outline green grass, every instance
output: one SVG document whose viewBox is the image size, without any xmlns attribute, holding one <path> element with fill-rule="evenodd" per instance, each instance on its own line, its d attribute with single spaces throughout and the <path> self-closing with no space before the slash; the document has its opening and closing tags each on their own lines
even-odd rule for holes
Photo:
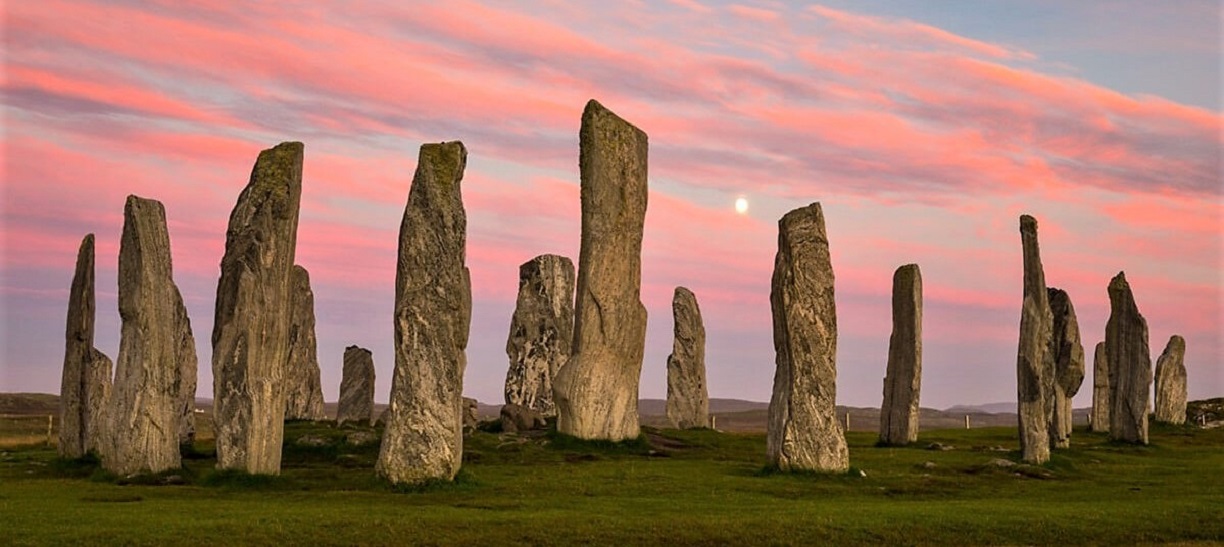
<svg viewBox="0 0 1224 547">
<path fill-rule="evenodd" d="M 457 481 L 397 489 L 373 476 L 378 444 L 353 445 L 345 441 L 350 433 L 374 429 L 293 422 L 287 425 L 283 475 L 269 478 L 215 470 L 209 443 L 199 442 L 176 475 L 187 485 L 161 485 L 167 473 L 150 480 L 119 479 L 99 471 L 95 460 L 56 460 L 54 450 L 39 445 L 0 452 L 0 538 L 13 544 L 355 544 L 532 545 L 661 543 L 671 545 L 748 544 L 1126 544 L 1160 542 L 1224 542 L 1224 431 L 1153 425 L 1151 446 L 1112 444 L 1104 436 L 1076 430 L 1071 450 L 1057 452 L 1049 465 L 997 467 L 990 460 L 1019 458 L 1014 428 L 926 431 L 914 447 L 876 447 L 873 433 L 849 433 L 852 465 L 867 476 L 765 473 L 765 436 L 696 431 L 650 430 L 642 438 L 621 443 L 586 442 L 553 433 L 519 437 L 478 431 L 466 439 L 464 468 Z M 317 447 L 294 442 L 306 434 L 326 440 Z M 956 447 L 946 452 L 925 449 L 934 442 Z"/>
</svg>

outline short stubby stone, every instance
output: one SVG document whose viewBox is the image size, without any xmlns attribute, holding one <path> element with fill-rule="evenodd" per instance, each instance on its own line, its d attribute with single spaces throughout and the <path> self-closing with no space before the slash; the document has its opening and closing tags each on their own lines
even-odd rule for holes
<svg viewBox="0 0 1224 547">
<path fill-rule="evenodd" d="M 573 307 L 575 272 L 572 261 L 566 257 L 548 254 L 535 257 L 519 267 L 519 286 L 516 306 L 511 322 L 506 348 L 509 364 L 504 391 L 506 403 L 530 407 L 545 416 L 554 416 L 556 412 L 553 400 L 553 379 L 569 357 L 573 338 L 574 311 Z"/>
<path fill-rule="evenodd" d="M 1094 350 L 1092 406 L 1089 421 L 1090 430 L 1094 432 L 1108 432 L 1110 424 L 1110 403 L 1109 370 L 1105 344 L 1103 341 L 1097 343 Z"/>
<path fill-rule="evenodd" d="M 479 425 L 479 403 L 475 398 L 462 397 L 463 413 L 463 426 L 465 430 L 474 429 Z"/>
<path fill-rule="evenodd" d="M 520 405 L 509 403 L 502 406 L 500 413 L 500 418 L 503 432 L 511 433 L 515 433 L 523 431 L 538 430 L 546 428 L 547 424 L 543 415 L 534 409 Z"/>
<path fill-rule="evenodd" d="M 1148 444 L 1148 427 L 1149 395 L 1152 385 L 1152 372 L 1148 328 L 1145 318 L 1140 313 L 1124 273 L 1120 273 L 1111 280 L 1108 289 L 1111 311 L 1106 327 L 1105 349 L 1109 368 L 1110 388 L 1110 437 L 1115 440 L 1140 444 Z"/>
<path fill-rule="evenodd" d="M 647 313 L 640 299 L 642 235 L 648 198 L 647 168 L 648 142 L 647 134 L 592 99 L 583 112 L 580 132 L 581 238 L 575 308 L 574 340 L 569 360 L 554 379 L 554 400 L 558 409 L 557 432 L 581 438 L 617 441 L 639 437 L 638 394 L 644 353 Z"/>
<path fill-rule="evenodd" d="M 295 265 L 292 272 L 291 305 L 288 358 L 285 372 L 286 400 L 285 419 L 318 421 L 326 418 L 321 383 L 321 373 L 318 360 L 315 327 L 314 297 L 308 271 L 300 265 Z"/>
<path fill-rule="evenodd" d="M 881 443 L 892 445 L 904 445 L 917 440 L 919 423 L 922 353 L 922 315 L 923 303 L 921 271 L 916 263 L 899 267 L 894 273 L 892 291 L 892 333 L 890 337 L 886 377 L 884 381 L 879 433 Z"/>
<path fill-rule="evenodd" d="M 1187 393 L 1187 373 L 1184 363 L 1186 345 L 1183 336 L 1172 335 L 1157 362 L 1155 376 L 1155 419 L 1160 422 L 1175 424 L 1184 424 L 1186 419 Z"/>
<path fill-rule="evenodd" d="M 1050 445 L 1055 448 L 1069 448 L 1073 422 L 1072 407 L 1072 399 L 1078 392 L 1085 376 L 1085 356 L 1081 341 L 1076 313 L 1068 294 L 1063 290 L 1055 288 L 1048 288 L 1048 299 L 1053 317 L 1052 330 L 1048 350 L 1055 365 L 1055 372 L 1053 413 L 1049 426 Z"/>
<path fill-rule="evenodd" d="M 706 332 L 696 296 L 686 287 L 675 287 L 672 306 L 674 322 L 673 337 L 673 350 L 667 360 L 667 389 L 666 414 L 672 426 L 678 428 L 694 428 L 709 427 L 709 404 L 705 360 Z"/>
<path fill-rule="evenodd" d="M 463 412 L 462 389 L 471 319 L 471 281 L 466 262 L 466 216 L 460 191 L 468 154 L 462 142 L 456 141 L 422 145 L 399 232 L 394 311 L 394 337 L 395 363 L 387 421 L 376 467 L 378 474 L 393 483 L 418 483 L 424 481 L 453 479 L 461 466 L 463 449 Z"/>
<path fill-rule="evenodd" d="M 282 449 L 291 306 L 291 284 L 296 248 L 304 148 L 300 142 L 286 142 L 259 153 L 249 180 L 230 215 L 215 304 L 212 363 L 214 382 L 214 420 L 218 468 L 240 470 L 255 474 L 279 474 Z"/>
<path fill-rule="evenodd" d="M 348 422 L 372 423 L 375 391 L 375 366 L 370 350 L 353 345 L 346 348 L 343 357 L 342 378 L 336 420 L 339 425 Z"/>
<path fill-rule="evenodd" d="M 767 455 L 769 464 L 783 470 L 846 471 L 849 465 L 848 450 L 841 425 L 836 415 L 836 364 L 837 322 L 834 292 L 834 279 L 823 213 L 819 202 L 788 212 L 779 221 L 778 248 L 772 277 L 770 298 L 772 313 L 776 368 L 770 405 L 767 438 Z"/>
<path fill-rule="evenodd" d="M 1020 222 L 1023 257 L 1023 293 L 1017 363 L 1017 383 L 1019 434 L 1023 462 L 1037 464 L 1049 461 L 1049 425 L 1053 415 L 1055 371 L 1053 357 L 1049 351 L 1049 343 L 1053 327 L 1053 315 L 1050 307 L 1040 255 L 1037 232 L 1037 221 L 1029 215 L 1021 215 Z"/>
<path fill-rule="evenodd" d="M 105 424 L 105 414 L 110 394 L 112 361 L 94 346 L 96 309 L 95 286 L 95 239 L 93 234 L 86 234 L 79 247 L 74 274 L 70 290 L 66 322 L 65 353 L 63 364 L 59 405 L 59 431 L 58 454 L 65 458 L 79 458 L 91 451 L 100 452 Z"/>
</svg>

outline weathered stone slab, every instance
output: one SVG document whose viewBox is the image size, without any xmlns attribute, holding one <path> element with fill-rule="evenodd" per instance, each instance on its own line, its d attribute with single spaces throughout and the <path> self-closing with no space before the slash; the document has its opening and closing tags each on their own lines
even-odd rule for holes
<svg viewBox="0 0 1224 547">
<path fill-rule="evenodd" d="M 1121 272 L 1111 280 L 1108 289 L 1111 307 L 1111 313 L 1106 326 L 1106 353 L 1110 374 L 1110 437 L 1115 440 L 1143 444 L 1148 444 L 1148 427 L 1149 395 L 1152 384 L 1152 373 L 1147 322 L 1139 312 L 1125 274 Z"/>
<path fill-rule="evenodd" d="M 666 411 L 670 423 L 677 428 L 701 428 L 710 426 L 708 389 L 706 379 L 705 355 L 706 335 L 701 313 L 695 295 L 686 287 L 675 287 L 672 305 L 674 323 L 673 351 L 667 359 L 668 385 Z"/>
<path fill-rule="evenodd" d="M 880 429 L 880 442 L 891 445 L 903 445 L 917 441 L 919 422 L 922 355 L 922 315 L 923 303 L 921 271 L 916 263 L 899 267 L 894 273 L 892 291 L 892 312 L 893 326 L 890 338 L 886 377 L 884 381 Z"/>
<path fill-rule="evenodd" d="M 1085 374 L 1085 356 L 1081 341 L 1076 313 L 1068 294 L 1063 290 L 1055 288 L 1048 288 L 1048 299 L 1053 316 L 1052 331 L 1048 350 L 1055 364 L 1055 371 L 1053 415 L 1049 425 L 1050 445 L 1055 448 L 1066 448 L 1070 446 L 1070 439 L 1072 432 L 1072 400 L 1082 384 Z"/>
<path fill-rule="evenodd" d="M 65 458 L 80 458 L 90 451 L 100 451 L 105 425 L 105 414 L 110 392 L 112 361 L 94 346 L 96 309 L 95 286 L 95 239 L 93 234 L 86 234 L 79 247 L 74 274 L 70 290 L 65 333 L 66 340 L 60 391 L 58 455 Z"/>
<path fill-rule="evenodd" d="M 547 424 L 544 416 L 537 411 L 528 407 L 511 403 L 506 403 L 502 408 L 500 412 L 500 418 L 503 432 L 510 433 L 516 433 L 524 431 L 537 430 L 545 429 Z"/>
<path fill-rule="evenodd" d="M 553 399 L 553 378 L 569 358 L 573 336 L 574 311 L 573 307 L 575 272 L 571 259 L 548 254 L 535 257 L 519 267 L 519 287 L 515 311 L 511 323 L 506 348 L 509 364 L 505 385 L 505 402 L 531 408 L 546 416 L 554 416 L 556 411 Z"/>
<path fill-rule="evenodd" d="M 1024 283 L 1017 366 L 1018 392 L 1018 418 L 1022 458 L 1026 463 L 1039 464 L 1049 460 L 1049 425 L 1053 414 L 1055 373 L 1054 362 L 1048 348 L 1053 326 L 1053 317 L 1049 302 L 1037 237 L 1037 221 L 1029 215 L 1021 215 L 1020 222 L 1023 253 Z"/>
<path fill-rule="evenodd" d="M 351 422 L 372 423 L 375 391 L 375 367 L 370 350 L 353 345 L 346 348 L 343 357 L 342 379 L 337 410 L 337 424 Z"/>
<path fill-rule="evenodd" d="M 196 433 L 195 422 L 195 399 L 198 383 L 198 359 L 194 337 L 188 313 L 179 290 L 175 287 L 173 291 L 173 305 L 176 317 L 174 338 L 177 342 L 177 361 L 180 369 L 178 397 L 176 403 L 176 411 L 179 417 L 178 424 L 179 444 L 189 446 L 194 443 Z"/>
<path fill-rule="evenodd" d="M 1096 432 L 1108 432 L 1110 424 L 1110 402 L 1109 369 L 1105 344 L 1102 340 L 1095 346 L 1093 368 L 1093 393 L 1090 420 L 1090 430 Z"/>
<path fill-rule="evenodd" d="M 314 296 L 308 271 L 296 264 L 293 268 L 291 293 L 292 303 L 289 336 L 289 350 L 285 375 L 286 393 L 285 420 L 308 420 L 317 421 L 326 419 L 321 384 L 321 375 L 317 354 L 317 341 L 315 330 Z"/>
<path fill-rule="evenodd" d="M 640 299 L 642 236 L 648 196 L 647 180 L 648 142 L 647 134 L 593 100 L 585 106 L 580 133 L 580 161 L 582 229 L 575 311 L 574 342 L 570 359 L 554 379 L 555 402 L 558 409 L 557 432 L 585 439 L 623 440 L 639 437 L 638 391 L 645 344 L 646 310 Z"/>
<path fill-rule="evenodd" d="M 1173 334 L 1157 361 L 1155 379 L 1155 420 L 1172 424 L 1184 424 L 1186 419 L 1187 393 L 1187 372 L 1184 365 L 1185 343 L 1184 337 Z"/>
</svg>

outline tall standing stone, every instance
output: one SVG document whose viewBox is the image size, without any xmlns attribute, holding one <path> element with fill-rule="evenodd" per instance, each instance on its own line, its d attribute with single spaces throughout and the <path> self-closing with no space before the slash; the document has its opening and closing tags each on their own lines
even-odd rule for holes
<svg viewBox="0 0 1224 547">
<path fill-rule="evenodd" d="M 580 133 L 580 163 L 582 224 L 572 355 L 555 379 L 554 388 L 558 411 L 557 432 L 585 439 L 623 440 L 639 437 L 638 392 L 644 352 L 647 313 L 640 300 L 641 247 L 648 196 L 647 175 L 648 139 L 645 133 L 591 99 L 583 112 Z"/>
<path fill-rule="evenodd" d="M 1018 396 L 1018 416 L 1022 458 L 1025 462 L 1039 464 L 1049 460 L 1049 424 L 1053 414 L 1055 369 L 1053 358 L 1049 351 L 1049 342 L 1053 325 L 1053 317 L 1049 302 L 1040 255 L 1037 234 L 1037 221 L 1029 215 L 1022 215 L 1020 220 L 1023 254 L 1023 296 L 1017 364 Z"/>
<path fill-rule="evenodd" d="M 105 413 L 111 385 L 111 360 L 94 346 L 94 337 L 96 310 L 95 289 L 95 239 L 92 233 L 83 238 L 78 251 L 74 276 L 71 285 L 66 323 L 66 340 L 59 406 L 59 433 L 58 454 L 65 458 L 79 458 L 91 451 L 102 450 Z"/>
<path fill-rule="evenodd" d="M 181 298 L 172 278 L 172 261 L 164 208 L 160 202 L 129 195 L 126 202 L 119 258 L 118 283 L 118 304 L 122 325 L 121 336 L 111 400 L 107 414 L 108 445 L 102 452 L 102 465 L 115 474 L 154 473 L 180 467 L 180 425 L 182 418 L 182 369 L 180 362 L 183 332 L 190 328 L 182 324 Z"/>
<path fill-rule="evenodd" d="M 1147 322 L 1139 312 L 1125 274 L 1121 272 L 1111 280 L 1108 289 L 1111 307 L 1111 313 L 1107 323 L 1105 345 L 1110 377 L 1110 437 L 1115 440 L 1143 444 L 1148 444 L 1148 427 L 1149 395 L 1152 383 L 1152 373 Z"/>
<path fill-rule="evenodd" d="M 289 349 L 290 298 L 291 274 L 295 258 L 304 146 L 297 142 L 286 142 L 261 152 L 253 168 L 248 184 L 240 195 L 230 217 L 217 292 L 213 334 L 214 418 L 218 467 L 258 474 L 279 474 L 285 409 L 285 372 Z"/>
<path fill-rule="evenodd" d="M 672 305 L 674 321 L 674 334 L 673 351 L 667 360 L 668 385 L 666 411 L 670 423 L 677 428 L 690 428 L 709 427 L 709 402 L 706 378 L 705 356 L 706 334 L 699 306 L 694 294 L 686 287 L 675 287 Z"/>
<path fill-rule="evenodd" d="M 177 342 L 177 361 L 180 371 L 179 391 L 176 403 L 176 411 L 178 415 L 178 432 L 180 445 L 189 446 L 193 445 L 196 433 L 195 426 L 195 399 L 198 382 L 198 360 L 194 335 L 183 299 L 178 289 L 174 286 L 173 295 L 173 305 L 176 317 L 174 338 Z"/>
<path fill-rule="evenodd" d="M 841 425 L 836 416 L 836 358 L 837 326 L 833 275 L 823 213 L 819 202 L 788 212 L 779 222 L 778 249 L 772 278 L 770 299 L 772 311 L 776 368 L 770 405 L 767 441 L 767 456 L 770 464 L 782 470 L 844 471 L 849 467 L 848 450 Z"/>
<path fill-rule="evenodd" d="M 894 272 L 892 294 L 892 313 L 893 325 L 890 339 L 887 369 L 883 390 L 883 403 L 881 408 L 880 441 L 885 444 L 903 445 L 916 441 L 919 428 L 920 398 L 922 355 L 922 316 L 923 302 L 921 273 L 917 264 L 909 264 L 900 267 Z"/>
<path fill-rule="evenodd" d="M 1186 419 L 1187 393 L 1187 372 L 1184 365 L 1185 339 L 1178 335 L 1173 335 L 1169 340 L 1164 350 L 1157 361 L 1155 377 L 1155 420 L 1172 424 L 1184 424 Z"/>
<path fill-rule="evenodd" d="M 506 346 L 509 365 L 505 383 L 505 402 L 532 409 L 547 417 L 557 414 L 553 398 L 553 379 L 569 357 L 573 336 L 574 312 L 573 307 L 575 272 L 572 260 L 562 256 L 547 254 L 536 257 L 520 266 L 518 296 Z"/>
<path fill-rule="evenodd" d="M 372 423 L 375 387 L 375 369 L 371 351 L 354 345 L 346 348 L 343 357 L 342 379 L 340 389 L 336 420 L 339 425 L 348 422 L 357 422 Z"/>
<path fill-rule="evenodd" d="M 309 274 L 305 268 L 295 264 L 292 271 L 291 308 L 289 334 L 289 349 L 285 375 L 286 395 L 285 420 L 309 420 L 316 421 L 325 419 L 324 403 L 321 385 L 321 374 L 317 354 L 317 341 L 315 331 L 314 295 L 311 287 Z"/>
<path fill-rule="evenodd" d="M 1093 382 L 1092 405 L 1089 423 L 1091 430 L 1095 432 L 1108 432 L 1110 424 L 1110 397 L 1109 368 L 1105 345 L 1103 341 L 1097 343 L 1094 350 L 1093 371 Z"/>
<path fill-rule="evenodd" d="M 463 446 L 462 430 L 463 420 L 462 385 L 471 318 L 471 292 L 469 271 L 465 264 L 466 218 L 460 190 L 468 153 L 460 141 L 422 145 L 400 229 L 394 318 L 395 363 L 387 422 L 376 467 L 378 474 L 394 483 L 414 483 L 434 479 L 451 480 L 460 469 Z"/>
<path fill-rule="evenodd" d="M 1047 294 L 1053 317 L 1052 332 L 1048 349 L 1055 364 L 1055 371 L 1053 415 L 1049 425 L 1050 446 L 1057 448 L 1069 448 L 1073 424 L 1072 401 L 1083 381 L 1085 374 L 1085 356 L 1081 341 L 1076 313 L 1068 294 L 1063 290 L 1055 288 L 1048 288 Z"/>
</svg>

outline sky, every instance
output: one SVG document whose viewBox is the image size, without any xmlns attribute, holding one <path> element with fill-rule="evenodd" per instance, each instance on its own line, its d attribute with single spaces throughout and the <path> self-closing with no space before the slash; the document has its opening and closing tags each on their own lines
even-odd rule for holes
<svg viewBox="0 0 1224 547">
<path fill-rule="evenodd" d="M 297 262 L 312 273 L 324 398 L 337 399 L 343 349 L 353 343 L 373 350 L 379 401 L 387 401 L 393 364 L 392 315 L 398 230 L 421 143 L 462 140 L 469 153 L 462 189 L 468 222 L 466 261 L 472 277 L 473 311 L 464 392 L 484 402 L 499 403 L 508 362 L 504 349 L 517 289 L 517 265 L 545 252 L 579 256 L 578 130 L 583 105 L 593 97 L 649 134 L 649 199 L 642 254 L 642 296 L 649 318 L 640 396 L 663 399 L 672 337 L 671 296 L 678 284 L 694 290 L 705 319 L 710 396 L 768 401 L 775 369 L 769 295 L 779 218 L 789 210 L 820 201 L 826 214 L 838 311 L 838 404 L 878 407 L 889 348 L 891 274 L 902 264 L 919 263 L 924 281 L 923 407 L 1014 401 L 1022 278 L 1019 215 L 1036 216 L 1047 285 L 1069 291 L 1089 358 L 1109 319 L 1108 281 L 1124 270 L 1149 327 L 1153 364 L 1172 334 L 1185 336 L 1190 398 L 1224 396 L 1224 300 L 1220 5 L 1214 0 L 1093 2 L 1019 1 L 633 2 L 277 2 L 42 0 L 3 3 L 0 260 L 0 391 L 58 392 L 63 357 L 65 316 L 76 251 L 84 233 L 97 234 L 97 346 L 114 359 L 119 343 L 116 270 L 124 200 L 130 193 L 165 203 L 176 279 L 188 308 L 200 356 L 199 397 L 212 397 L 210 333 L 227 219 L 260 150 L 291 139 L 306 143 Z M 1091 405 L 1091 362 L 1075 406 Z M 750 203 L 746 215 L 734 211 L 739 197 Z"/>
</svg>

